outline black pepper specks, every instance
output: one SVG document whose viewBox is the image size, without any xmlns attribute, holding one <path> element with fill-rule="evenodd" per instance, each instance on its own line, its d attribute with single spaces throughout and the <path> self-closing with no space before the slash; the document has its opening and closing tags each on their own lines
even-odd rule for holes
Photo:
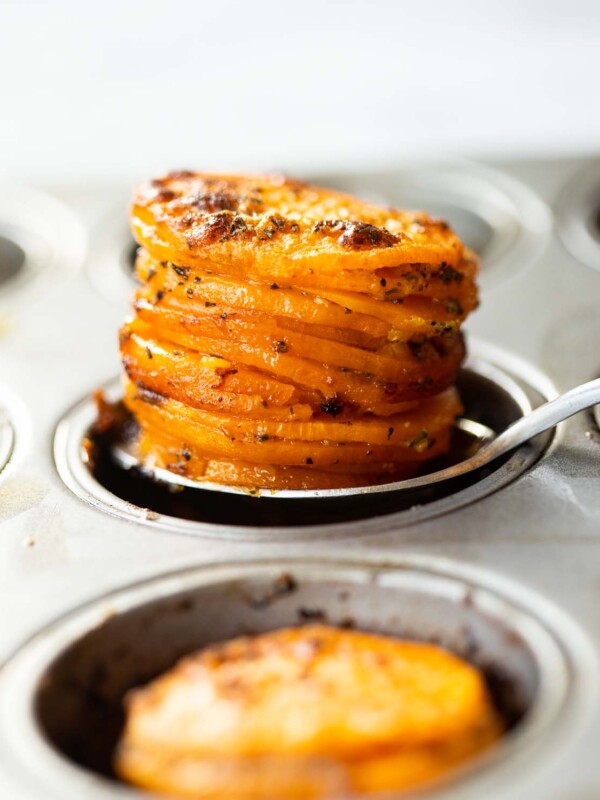
<svg viewBox="0 0 600 800">
<path fill-rule="evenodd" d="M 176 274 L 185 279 L 189 277 L 190 267 L 181 267 L 174 264 L 170 262 L 170 266 Z"/>
</svg>

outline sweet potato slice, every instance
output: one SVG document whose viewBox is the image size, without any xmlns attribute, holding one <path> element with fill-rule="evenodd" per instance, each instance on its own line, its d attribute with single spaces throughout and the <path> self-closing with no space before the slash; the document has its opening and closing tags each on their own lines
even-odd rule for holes
<svg viewBox="0 0 600 800">
<path fill-rule="evenodd" d="M 270 277 L 274 263 L 281 274 L 299 267 L 325 273 L 346 269 L 376 269 L 410 263 L 436 263 L 459 264 L 463 256 L 463 244 L 446 223 L 433 219 L 423 212 L 407 212 L 375 205 L 342 193 L 278 176 L 240 176 L 177 172 L 144 184 L 137 190 L 132 207 L 132 225 L 138 242 L 158 260 L 193 266 L 196 261 L 228 262 Z"/>
<path fill-rule="evenodd" d="M 132 384 L 126 384 L 125 404 L 135 416 L 149 440 L 169 442 L 176 452 L 188 451 L 197 459 L 210 458 L 286 466 L 351 464 L 357 461 L 395 463 L 420 462 L 444 451 L 451 423 L 459 409 L 455 396 L 422 410 L 419 416 L 406 415 L 405 419 L 388 418 L 384 423 L 378 420 L 347 424 L 332 421 L 310 422 L 283 422 L 236 418 L 204 411 L 167 398 L 158 401 L 154 394 L 150 397 Z M 367 433 L 370 441 L 362 443 Z M 389 424 L 393 419 L 396 426 Z"/>
<path fill-rule="evenodd" d="M 489 695 L 482 673 L 448 651 L 431 644 L 399 640 L 369 633 L 313 624 L 301 627 L 283 629 L 215 644 L 187 657 L 150 684 L 129 694 L 126 701 L 127 720 L 116 757 L 116 772 L 136 784 L 180 798 L 259 800 L 304 800 L 403 790 L 433 779 L 493 745 L 505 728 Z"/>
</svg>

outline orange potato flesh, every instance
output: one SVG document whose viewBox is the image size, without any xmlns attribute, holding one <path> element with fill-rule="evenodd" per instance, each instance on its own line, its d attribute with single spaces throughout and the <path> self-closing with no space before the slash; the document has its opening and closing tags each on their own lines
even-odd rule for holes
<svg viewBox="0 0 600 800">
<path fill-rule="evenodd" d="M 156 415 L 157 421 L 161 416 L 165 418 L 165 425 L 173 434 L 180 424 L 182 435 L 189 431 L 191 442 L 199 435 L 199 428 L 207 428 L 242 442 L 254 442 L 262 437 L 268 448 L 274 440 L 282 441 L 293 440 L 310 441 L 327 445 L 334 444 L 347 445 L 355 443 L 382 445 L 388 448 L 394 457 L 399 457 L 400 448 L 411 448 L 415 439 L 422 440 L 422 431 L 427 431 L 429 440 L 439 432 L 447 429 L 449 421 L 454 419 L 461 406 L 455 389 L 451 388 L 425 402 L 420 403 L 417 409 L 385 418 L 369 417 L 354 418 L 343 414 L 333 418 L 324 416 L 307 420 L 299 420 L 298 415 L 292 412 L 293 406 L 289 407 L 287 417 L 272 418 L 262 417 L 258 418 L 227 416 L 212 410 L 199 409 L 173 399 L 160 398 L 153 392 L 149 398 L 146 389 L 138 387 L 130 381 L 126 381 L 124 401 L 140 420 L 147 415 Z M 416 445 L 417 452 L 423 452 L 424 447 Z"/>
<path fill-rule="evenodd" d="M 472 310 L 476 302 L 473 282 L 465 282 L 469 288 L 469 294 L 445 291 L 446 285 L 440 281 L 434 293 L 410 291 L 402 295 L 394 287 L 386 289 L 382 298 L 358 292 L 340 291 L 341 283 L 334 287 L 320 286 L 316 289 L 285 287 L 272 282 L 267 284 L 238 279 L 197 268 L 184 268 L 164 262 L 157 264 L 142 251 L 137 260 L 137 276 L 149 287 L 143 295 L 150 302 L 158 292 L 169 295 L 167 302 L 177 300 L 181 309 L 213 317 L 236 310 L 294 319 L 317 324 L 327 321 L 331 325 L 367 333 L 374 337 L 384 336 L 398 340 L 405 331 L 408 339 L 418 333 L 431 334 L 438 331 L 457 330 L 467 311 Z"/>
<path fill-rule="evenodd" d="M 187 404 L 196 408 L 215 409 L 231 412 L 234 416 L 281 420 L 308 419 L 313 416 L 313 407 L 307 402 L 298 402 L 299 397 L 307 398 L 307 393 L 284 384 L 269 380 L 240 366 L 235 367 L 229 362 L 217 358 L 201 357 L 193 351 L 172 344 L 163 340 L 160 344 L 151 338 L 145 338 L 149 332 L 137 321 L 126 329 L 126 338 L 122 340 L 121 349 L 124 367 L 131 381 L 155 393 Z M 382 410 L 380 416 L 405 413 L 418 407 L 419 401 L 381 404 Z M 240 384 L 256 393 L 249 395 L 238 391 Z"/>
<path fill-rule="evenodd" d="M 378 380 L 405 384 L 418 382 L 422 377 L 425 363 L 429 369 L 429 374 L 438 375 L 452 368 L 452 358 L 448 358 L 445 364 L 440 351 L 433 346 L 419 360 L 405 343 L 387 343 L 375 353 L 347 345 L 279 328 L 276 324 L 261 321 L 251 325 L 232 316 L 214 327 L 178 316 L 174 318 L 172 313 L 140 306 L 138 319 L 124 329 L 124 333 L 135 332 L 151 337 L 153 329 L 159 327 L 167 336 L 172 335 L 173 341 L 182 343 L 181 327 L 205 342 L 209 337 L 215 342 L 209 346 L 226 353 L 230 369 L 232 362 L 243 362 L 246 351 L 236 346 L 242 344 L 259 352 L 264 349 L 277 357 L 285 355 L 310 363 L 317 357 L 319 365 L 325 365 L 333 371 L 353 372 L 371 374 Z M 171 353 L 182 354 L 180 347 L 171 347 Z M 463 353 L 459 344 L 455 349 L 455 357 Z M 172 333 L 168 328 L 173 319 L 180 324 L 171 327 Z M 452 341 L 448 338 L 444 344 L 447 350 Z M 139 325 L 142 320 L 147 321 L 148 325 Z M 187 352 L 191 358 L 193 348 Z M 387 394 L 392 394 L 388 387 Z"/>
<path fill-rule="evenodd" d="M 449 449 L 453 423 L 462 408 L 452 387 L 465 352 L 459 327 L 477 304 L 477 262 L 447 225 L 422 214 L 383 208 L 337 192 L 272 176 L 214 176 L 180 172 L 141 186 L 132 206 L 132 228 L 140 246 L 135 269 L 141 284 L 134 301 L 134 317 L 123 326 L 120 342 L 124 368 L 127 375 L 125 403 L 139 424 L 138 454 L 147 468 L 160 467 L 194 478 L 255 488 L 327 488 L 364 485 L 411 476 Z"/>
<path fill-rule="evenodd" d="M 384 418 L 370 417 L 357 421 L 342 414 L 337 418 L 301 419 L 301 412 L 307 407 L 290 406 L 286 415 L 230 417 L 169 399 L 127 381 L 125 385 L 125 405 L 135 416 L 141 429 L 137 453 L 152 468 L 160 467 L 194 480 L 209 480 L 251 487 L 321 489 L 377 483 L 387 480 L 398 480 L 412 476 L 422 463 L 447 449 L 452 420 L 460 408 L 458 396 L 453 388 L 419 405 L 416 411 L 410 410 Z"/>
<path fill-rule="evenodd" d="M 173 448 L 173 453 L 190 453 L 193 458 L 200 459 L 204 456 L 214 459 L 243 461 L 256 464 L 286 466 L 350 464 L 357 462 L 417 463 L 441 454 L 447 446 L 448 424 L 436 429 L 440 422 L 433 416 L 431 429 L 423 428 L 420 419 L 406 428 L 401 426 L 396 444 L 372 444 L 338 439 L 345 433 L 345 426 L 326 422 L 332 427 L 328 433 L 333 439 L 322 439 L 322 427 L 315 433 L 311 432 L 312 423 L 289 423 L 293 428 L 292 432 L 319 437 L 315 440 L 273 436 L 264 432 L 269 423 L 265 421 L 219 418 L 219 424 L 215 424 L 214 415 L 168 399 L 157 405 L 153 395 L 149 403 L 144 394 L 131 384 L 127 384 L 125 398 L 126 407 L 133 413 L 145 435 L 142 452 L 148 456 L 154 443 L 168 442 Z M 391 426 L 377 431 L 377 438 L 385 439 Z M 280 430 L 286 423 L 273 422 L 273 426 Z M 385 420 L 386 426 L 397 418 L 392 417 Z"/>
<path fill-rule="evenodd" d="M 439 647 L 321 625 L 290 628 L 213 645 L 180 661 L 174 668 L 145 687 L 127 695 L 127 721 L 116 758 L 116 772 L 133 783 L 179 797 L 298 798 L 340 797 L 347 791 L 371 792 L 402 789 L 430 780 L 489 747 L 502 733 L 503 725 L 491 701 L 481 674 L 467 663 Z"/>
<path fill-rule="evenodd" d="M 283 283 L 274 285 L 271 277 L 268 288 L 283 289 L 295 287 L 317 293 L 323 289 L 337 290 L 341 285 L 347 291 L 359 292 L 380 300 L 417 295 L 436 298 L 456 298 L 471 312 L 477 305 L 477 289 L 475 281 L 480 266 L 473 253 L 466 251 L 463 259 L 454 269 L 448 265 L 428 264 L 406 264 L 400 267 L 383 268 L 375 270 L 339 270 L 332 274 L 298 269 Z M 141 247 L 137 255 L 135 267 L 138 280 L 142 283 L 152 283 L 156 288 L 171 278 L 170 288 L 184 277 L 186 272 L 194 278 L 210 275 L 242 281 L 265 282 L 260 276 L 252 275 L 238 266 L 225 262 L 217 265 L 208 260 L 198 260 L 182 274 L 172 262 L 155 260 Z"/>
<path fill-rule="evenodd" d="M 312 467 L 310 471 L 303 467 L 256 464 L 235 460 L 221 460 L 207 458 L 204 452 L 195 455 L 193 450 L 185 449 L 186 457 L 182 459 L 180 443 L 173 442 L 167 438 L 157 441 L 155 435 L 149 444 L 143 435 L 139 442 L 139 452 L 146 455 L 148 463 L 154 468 L 167 469 L 195 481 L 208 481 L 213 483 L 246 487 L 259 487 L 275 490 L 324 490 L 344 488 L 407 479 L 415 475 L 419 465 L 413 462 L 400 464 L 396 463 L 351 464 L 323 465 Z"/>
<path fill-rule="evenodd" d="M 198 356 L 195 352 L 163 342 L 159 343 L 150 338 L 145 338 L 134 332 L 132 325 L 121 345 L 122 358 L 125 369 L 131 380 L 158 394 L 198 407 L 211 407 L 243 416 L 278 417 L 299 416 L 307 419 L 313 414 L 310 405 L 296 403 L 299 391 L 290 386 L 267 378 L 219 358 Z M 252 394 L 241 393 L 242 386 L 246 391 Z"/>
<path fill-rule="evenodd" d="M 452 381 L 465 351 L 461 338 L 446 337 L 439 345 L 431 346 L 433 355 L 415 363 L 415 368 L 405 376 L 396 376 L 405 379 L 389 381 L 385 375 L 362 372 L 297 356 L 291 349 L 281 349 L 277 346 L 264 347 L 263 339 L 248 337 L 249 341 L 203 336 L 206 326 L 193 317 L 185 317 L 162 307 L 158 311 L 155 307 L 137 305 L 137 319 L 125 327 L 125 333 L 151 329 L 156 337 L 204 355 L 211 355 L 232 362 L 236 369 L 240 364 L 310 393 L 317 393 L 323 400 L 336 395 L 368 412 L 374 403 L 402 402 L 426 397 L 444 390 Z M 398 362 L 399 373 L 403 362 Z"/>
</svg>

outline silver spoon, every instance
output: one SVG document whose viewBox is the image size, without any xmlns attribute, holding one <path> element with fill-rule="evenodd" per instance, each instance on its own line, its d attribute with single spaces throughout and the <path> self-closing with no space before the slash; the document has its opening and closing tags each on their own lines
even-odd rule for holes
<svg viewBox="0 0 600 800">
<path fill-rule="evenodd" d="M 498 436 L 491 428 L 466 418 L 458 419 L 455 427 L 482 443 L 475 454 L 454 465 L 422 476 L 395 482 L 362 487 L 320 490 L 279 490 L 265 489 L 249 490 L 244 488 L 213 483 L 208 481 L 194 481 L 161 468 L 154 468 L 147 471 L 157 480 L 172 485 L 238 494 L 266 497 L 306 499 L 313 497 L 340 497 L 352 495 L 369 494 L 417 489 L 464 475 L 478 470 L 577 413 L 600 403 L 600 378 L 578 386 L 550 401 L 543 404 L 513 423 Z M 140 466 L 135 455 L 122 444 L 116 444 L 112 452 L 120 465 L 127 469 Z"/>
</svg>

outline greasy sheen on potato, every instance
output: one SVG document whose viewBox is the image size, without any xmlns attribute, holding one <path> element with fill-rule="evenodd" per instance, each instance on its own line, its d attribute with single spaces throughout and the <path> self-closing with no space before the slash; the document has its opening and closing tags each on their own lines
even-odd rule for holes
<svg viewBox="0 0 600 800">
<path fill-rule="evenodd" d="M 185 798 L 314 798 L 335 797 L 354 790 L 365 793 L 406 788 L 435 778 L 492 745 L 504 728 L 493 706 L 480 671 L 438 646 L 320 625 L 301 626 L 212 645 L 189 656 L 147 686 L 128 694 L 126 724 L 115 758 L 116 772 L 126 780 L 145 788 Z"/>
<path fill-rule="evenodd" d="M 135 194 L 131 215 L 133 232 L 140 246 L 136 266 L 140 287 L 134 296 L 134 316 L 121 327 L 120 346 L 125 375 L 125 405 L 140 425 L 137 446 L 140 461 L 150 470 L 159 467 L 189 478 L 251 488 L 320 489 L 367 485 L 409 477 L 449 450 L 453 422 L 462 409 L 454 385 L 465 351 L 460 325 L 477 304 L 477 262 L 447 225 L 424 214 L 381 207 L 335 191 L 276 176 L 211 175 L 181 171 L 142 185 Z"/>
</svg>

